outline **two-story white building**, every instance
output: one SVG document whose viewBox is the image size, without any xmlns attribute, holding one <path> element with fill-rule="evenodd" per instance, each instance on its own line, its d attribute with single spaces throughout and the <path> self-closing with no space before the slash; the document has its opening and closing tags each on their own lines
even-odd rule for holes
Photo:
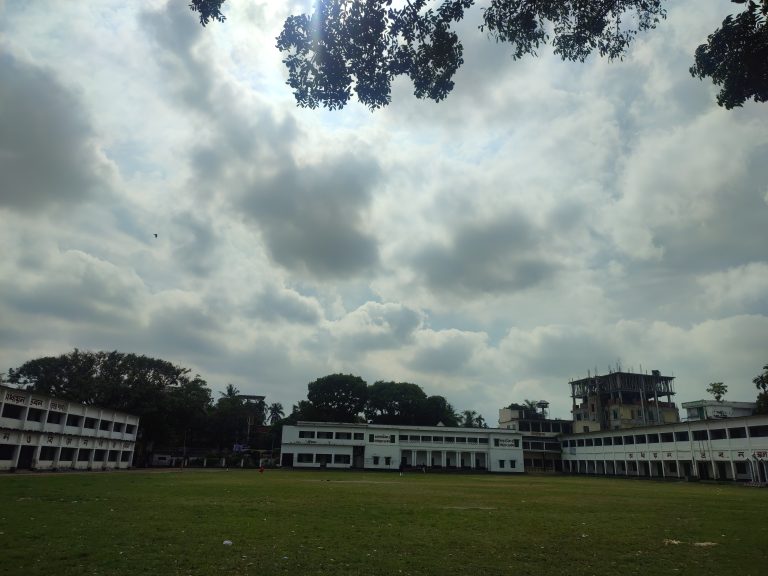
<svg viewBox="0 0 768 576">
<path fill-rule="evenodd" d="M 522 435 L 515 430 L 429 426 L 413 426 L 304 422 L 300 422 L 293 426 L 284 426 L 282 436 L 282 466 L 314 468 L 359 468 L 383 470 L 397 470 L 401 464 L 408 468 L 460 469 L 509 473 L 523 473 Z"/>
<path fill-rule="evenodd" d="M 641 476 L 663 478 L 690 478 L 762 482 L 768 482 L 768 415 L 704 420 L 627 429 L 583 433 L 560 436 L 564 472 L 584 474 Z"/>
<path fill-rule="evenodd" d="M 0 386 L 0 470 L 33 469 L 37 470 L 54 469 L 109 469 L 130 467 L 132 461 L 139 421 L 137 416 L 106 409 L 53 398 L 18 389 Z"/>
</svg>

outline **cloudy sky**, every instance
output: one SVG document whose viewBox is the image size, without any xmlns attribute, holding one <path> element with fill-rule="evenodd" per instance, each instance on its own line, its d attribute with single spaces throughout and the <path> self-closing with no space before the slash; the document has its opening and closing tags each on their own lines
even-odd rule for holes
<svg viewBox="0 0 768 576">
<path fill-rule="evenodd" d="M 708 382 L 724 381 L 731 400 L 754 400 L 752 380 L 768 358 L 768 103 L 727 112 L 714 104 L 715 88 L 688 75 L 694 50 L 732 9 L 728 0 L 687 0 L 670 3 L 668 19 L 636 42 L 623 62 L 562 63 L 550 54 L 513 63 L 509 49 L 477 33 L 478 9 L 462 23 L 466 57 L 451 97 L 439 104 L 415 100 L 408 82 L 395 83 L 392 106 L 373 114 L 355 102 L 337 113 L 296 108 L 274 40 L 285 18 L 310 4 L 297 1 L 227 0 L 227 22 L 200 27 L 186 0 L 69 2 L 0 0 L 0 373 L 38 356 L 64 353 L 74 348 L 144 353 L 194 369 L 218 392 L 228 383 L 289 407 L 306 396 L 306 383 L 332 372 L 356 373 L 367 380 L 415 381 L 429 394 L 443 394 L 459 409 L 475 409 L 495 423 L 498 407 L 525 399 L 548 399 L 556 416 L 569 418 L 569 380 L 615 367 L 675 375 L 679 402 L 703 398 Z"/>
</svg>

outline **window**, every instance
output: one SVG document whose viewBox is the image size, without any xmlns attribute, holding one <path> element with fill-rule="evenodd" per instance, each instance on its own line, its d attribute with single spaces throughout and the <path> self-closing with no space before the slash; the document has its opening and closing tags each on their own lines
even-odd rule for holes
<svg viewBox="0 0 768 576">
<path fill-rule="evenodd" d="M 613 438 L 613 444 L 616 445 L 623 445 L 623 437 L 621 436 L 616 436 L 614 437 Z"/>
<path fill-rule="evenodd" d="M 75 427 L 79 427 L 81 423 L 82 418 L 79 416 L 71 414 L 70 413 L 67 417 L 66 422 L 66 426 Z"/>
<path fill-rule="evenodd" d="M 478 438 L 479 444 L 488 444 L 489 442 L 488 438 L 483 438 Z"/>
<path fill-rule="evenodd" d="M 643 434 L 639 435 L 637 435 L 633 438 L 635 438 L 635 443 L 638 444 L 646 444 L 646 436 Z"/>
<path fill-rule="evenodd" d="M 0 444 L 0 460 L 12 460 L 14 452 L 15 446 L 10 444 Z"/>
<path fill-rule="evenodd" d="M 380 457 L 378 456 L 373 456 L 373 465 L 379 465 Z"/>
<path fill-rule="evenodd" d="M 410 435 L 409 438 L 410 441 L 415 442 L 419 442 L 420 440 L 420 436 L 416 435 Z"/>
<path fill-rule="evenodd" d="M 504 467 L 505 469 L 505 461 L 503 460 L 499 460 L 499 468 L 503 469 Z"/>
<path fill-rule="evenodd" d="M 59 457 L 59 461 L 69 462 L 73 460 L 75 451 L 74 452 L 74 448 L 62 448 Z"/>
<path fill-rule="evenodd" d="M 696 441 L 704 441 L 708 440 L 707 430 L 696 430 L 692 432 L 693 436 L 693 440 Z"/>
<path fill-rule="evenodd" d="M 121 452 L 121 456 L 120 461 L 123 462 L 129 462 L 131 458 L 132 453 L 128 451 Z"/>
<path fill-rule="evenodd" d="M 585 440 L 583 439 L 578 439 L 577 442 L 577 446 L 581 447 L 585 446 Z"/>
<path fill-rule="evenodd" d="M 23 408 L 20 406 L 10 404 L 6 404 L 3 408 L 2 415 L 3 418 L 21 419 L 21 416 Z"/>
<path fill-rule="evenodd" d="M 737 428 L 729 428 L 728 433 L 730 438 L 746 438 L 746 429 L 743 427 L 739 427 Z"/>
<path fill-rule="evenodd" d="M 606 437 L 602 439 L 605 446 L 611 446 L 613 443 L 613 438 L 611 437 Z"/>
<path fill-rule="evenodd" d="M 299 438 L 315 438 L 315 432 L 313 431 L 301 431 L 300 429 L 299 434 Z"/>
<path fill-rule="evenodd" d="M 530 442 L 530 449 L 533 450 L 543 450 L 544 448 L 544 443 L 539 441 L 533 441 L 535 442 Z M 591 445 L 591 438 L 586 441 L 588 442 L 587 446 Z"/>
<path fill-rule="evenodd" d="M 495 438 L 494 441 L 494 447 L 499 447 L 500 442 L 498 438 Z"/>
<path fill-rule="evenodd" d="M 432 436 L 421 436 L 421 442 L 431 442 L 432 440 Z"/>
<path fill-rule="evenodd" d="M 616 410 L 612 410 L 612 418 L 613 420 L 617 420 L 619 418 L 618 411 Z"/>
<path fill-rule="evenodd" d="M 510 468 L 516 468 L 516 460 L 509 460 Z"/>
<path fill-rule="evenodd" d="M 42 410 L 33 408 L 29 408 L 26 419 L 28 421 L 40 422 L 42 420 L 43 412 Z"/>
<path fill-rule="evenodd" d="M 445 437 L 444 442 L 447 443 L 453 443 L 455 442 L 455 438 L 453 437 Z"/>
<path fill-rule="evenodd" d="M 626 436 L 624 436 L 624 444 L 627 445 L 633 445 L 634 443 L 634 437 L 630 435 Z"/>
<path fill-rule="evenodd" d="M 110 462 L 117 462 L 119 452 L 115 450 L 108 451 L 108 455 L 107 460 Z"/>
<path fill-rule="evenodd" d="M 325 431 L 318 431 L 317 434 L 317 439 L 333 439 L 333 432 Z"/>
<path fill-rule="evenodd" d="M 724 428 L 720 429 L 712 429 L 708 432 L 710 432 L 710 438 L 713 440 L 717 440 L 726 439 L 727 437 L 726 430 L 727 429 Z"/>
<path fill-rule="evenodd" d="M 335 437 L 336 439 L 345 440 L 351 440 L 352 438 L 352 433 L 348 432 L 337 432 L 335 433 Z"/>
<path fill-rule="evenodd" d="M 661 433 L 661 441 L 664 442 L 673 442 L 674 440 L 674 436 L 672 432 L 668 432 L 664 433 Z"/>
<path fill-rule="evenodd" d="M 560 444 L 557 442 L 546 442 L 545 444 L 545 448 L 546 450 L 555 451 L 559 451 L 560 449 Z"/>
<path fill-rule="evenodd" d="M 658 443 L 659 441 L 659 435 L 657 434 L 648 434 L 647 437 L 647 442 L 650 443 Z"/>
<path fill-rule="evenodd" d="M 523 448 L 524 450 L 528 450 L 530 449 L 530 445 L 531 443 L 527 441 L 523 441 Z"/>
<path fill-rule="evenodd" d="M 94 456 L 93 461 L 96 462 L 103 462 L 105 457 L 105 453 L 106 451 L 102 449 L 98 449 L 94 450 Z"/>
<path fill-rule="evenodd" d="M 582 419 L 582 415 L 579 411 L 579 413 L 576 413 L 576 419 L 577 421 L 581 421 Z"/>
<path fill-rule="evenodd" d="M 675 441 L 688 441 L 689 437 L 688 432 L 686 431 L 679 431 L 674 433 Z"/>
<path fill-rule="evenodd" d="M 603 444 L 603 439 L 601 438 L 595 438 L 594 441 L 594 446 L 602 446 Z"/>
<path fill-rule="evenodd" d="M 768 426 L 765 425 L 761 426 L 749 426 L 749 437 L 764 437 L 768 436 Z"/>
<path fill-rule="evenodd" d="M 330 454 L 315 454 L 315 463 L 324 464 L 331 463 L 332 459 L 332 455 Z"/>
<path fill-rule="evenodd" d="M 468 443 L 473 444 L 477 444 L 477 438 L 475 437 L 468 437 Z"/>
<path fill-rule="evenodd" d="M 568 441 L 562 441 L 561 444 L 562 448 L 567 448 L 568 446 Z"/>
<path fill-rule="evenodd" d="M 384 465 L 386 466 L 390 466 L 392 463 L 392 457 L 390 456 L 385 456 L 384 459 Z"/>
<path fill-rule="evenodd" d="M 434 436 L 433 438 L 433 442 L 443 442 L 443 437 L 439 436 Z"/>
<path fill-rule="evenodd" d="M 297 462 L 302 463 L 312 463 L 313 461 L 313 454 L 309 453 L 301 453 L 297 454 Z"/>
<path fill-rule="evenodd" d="M 590 447 L 594 445 L 594 442 L 592 438 L 588 438 L 586 439 L 585 440 L 585 446 Z"/>
<path fill-rule="evenodd" d="M 126 424 L 125 433 L 128 434 L 134 434 L 136 428 L 134 424 Z"/>
<path fill-rule="evenodd" d="M 91 458 L 90 457 L 93 450 L 84 449 L 80 449 L 78 453 L 77 461 L 87 461 Z M 63 459 L 63 456 L 60 458 Z M 63 449 L 62 452 L 64 451 Z"/>
<path fill-rule="evenodd" d="M 59 424 L 62 422 L 63 418 L 62 418 L 64 414 L 60 412 L 53 411 L 49 411 L 47 419 L 48 424 L 49 423 L 55 424 Z"/>
<path fill-rule="evenodd" d="M 39 459 L 41 461 L 51 461 L 55 459 L 56 448 L 51 446 L 41 447 Z"/>
<path fill-rule="evenodd" d="M 351 459 L 350 455 L 346 454 L 335 454 L 334 457 L 334 464 L 350 464 L 351 460 Z"/>
<path fill-rule="evenodd" d="M 113 425 L 113 432 L 122 432 L 123 430 L 123 424 L 118 422 L 115 422 Z"/>
<path fill-rule="evenodd" d="M 456 437 L 456 443 L 465 443 L 467 442 L 467 438 L 465 437 Z"/>
<path fill-rule="evenodd" d="M 399 437 L 399 441 L 402 442 L 407 442 L 408 440 L 408 436 L 406 435 L 400 435 Z M 374 435 L 371 435 L 371 439 L 373 436 Z"/>
<path fill-rule="evenodd" d="M 390 443 L 394 444 L 395 442 L 395 435 L 393 434 L 394 435 L 390 435 Z"/>
<path fill-rule="evenodd" d="M 530 431 L 530 423 L 525 421 L 521 421 L 520 423 L 519 421 L 519 430 L 522 431 Z"/>
<path fill-rule="evenodd" d="M 94 429 L 96 426 L 96 419 L 94 418 L 86 417 L 84 420 L 83 427 L 87 429 Z"/>
<path fill-rule="evenodd" d="M 110 429 L 111 422 L 107 420 L 101 420 L 99 424 L 99 430 L 104 431 L 109 431 Z"/>
<path fill-rule="evenodd" d="M 364 440 L 364 433 L 354 433 L 354 440 L 360 440 L 360 441 Z"/>
<path fill-rule="evenodd" d="M 748 471 L 746 462 L 736 462 L 735 465 L 736 473 L 739 474 L 746 474 Z"/>
</svg>

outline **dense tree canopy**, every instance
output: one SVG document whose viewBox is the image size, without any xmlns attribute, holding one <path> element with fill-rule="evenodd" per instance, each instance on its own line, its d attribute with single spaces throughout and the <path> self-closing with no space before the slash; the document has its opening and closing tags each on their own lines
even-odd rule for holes
<svg viewBox="0 0 768 576">
<path fill-rule="evenodd" d="M 357 376 L 341 374 L 333 374 L 318 379 L 308 385 L 308 392 L 307 397 L 317 419 L 323 421 L 348 422 L 356 422 L 364 408 L 367 400 L 367 384 L 363 379 Z"/>
<path fill-rule="evenodd" d="M 52 396 L 60 399 L 107 407 L 140 416 L 141 447 L 150 447 L 156 443 L 183 443 L 192 434 L 202 434 L 211 401 L 211 395 L 206 383 L 198 376 L 190 377 L 190 370 L 160 359 L 117 352 L 96 352 L 75 350 L 55 357 L 44 357 L 28 361 L 21 366 L 8 372 L 8 382 L 38 393 Z"/>
<path fill-rule="evenodd" d="M 391 0 L 316 0 L 313 13 L 289 16 L 277 40 L 277 46 L 283 53 L 289 76 L 287 82 L 293 90 L 299 106 L 313 108 L 320 106 L 335 109 L 345 107 L 354 92 L 358 100 L 373 110 L 389 104 L 391 98 L 391 83 L 398 75 L 411 78 L 416 97 L 441 101 L 454 88 L 453 75 L 463 63 L 463 46 L 453 27 L 474 4 L 476 0 L 410 0 L 396 3 Z M 482 2 L 483 22 L 480 28 L 497 41 L 508 44 L 514 59 L 536 54 L 547 43 L 565 60 L 583 61 L 594 52 L 610 59 L 621 58 L 637 33 L 654 28 L 666 16 L 662 0 L 486 0 Z M 742 105 L 746 100 L 766 101 L 768 97 L 768 0 L 730 0 L 736 4 L 745 4 L 744 11 L 736 16 L 728 16 L 723 23 L 696 52 L 691 74 L 700 78 L 708 77 L 722 89 L 716 101 L 727 108 Z M 202 26 L 213 20 L 223 21 L 222 0 L 192 0 L 190 7 L 198 13 Z"/>
</svg>

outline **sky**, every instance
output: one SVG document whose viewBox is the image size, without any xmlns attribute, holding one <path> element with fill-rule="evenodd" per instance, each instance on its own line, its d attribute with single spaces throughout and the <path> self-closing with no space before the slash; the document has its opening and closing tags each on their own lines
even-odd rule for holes
<svg viewBox="0 0 768 576">
<path fill-rule="evenodd" d="M 754 401 L 753 380 L 768 359 L 768 104 L 751 103 L 730 112 L 715 105 L 716 88 L 689 75 L 694 51 L 733 9 L 728 0 L 683 0 L 669 4 L 667 20 L 637 38 L 622 61 L 562 62 L 546 49 L 537 57 L 513 62 L 510 49 L 477 31 L 481 12 L 475 7 L 461 24 L 465 58 L 453 92 L 443 103 L 416 100 L 408 80 L 395 81 L 391 106 L 373 113 L 356 102 L 336 111 L 297 109 L 275 41 L 287 16 L 306 11 L 309 1 L 227 0 L 225 23 L 200 27 L 186 0 L 69 2 L 0 0 L 0 373 L 34 358 L 78 349 L 132 352 L 162 358 L 201 374 L 216 395 L 228 384 L 289 408 L 306 397 L 307 383 L 330 373 L 354 373 L 368 381 L 407 381 L 496 423 L 499 408 L 526 399 L 550 401 L 553 417 L 570 418 L 570 380 L 618 369 L 674 375 L 678 403 L 704 398 L 709 382 L 727 383 L 727 400 Z"/>
</svg>

